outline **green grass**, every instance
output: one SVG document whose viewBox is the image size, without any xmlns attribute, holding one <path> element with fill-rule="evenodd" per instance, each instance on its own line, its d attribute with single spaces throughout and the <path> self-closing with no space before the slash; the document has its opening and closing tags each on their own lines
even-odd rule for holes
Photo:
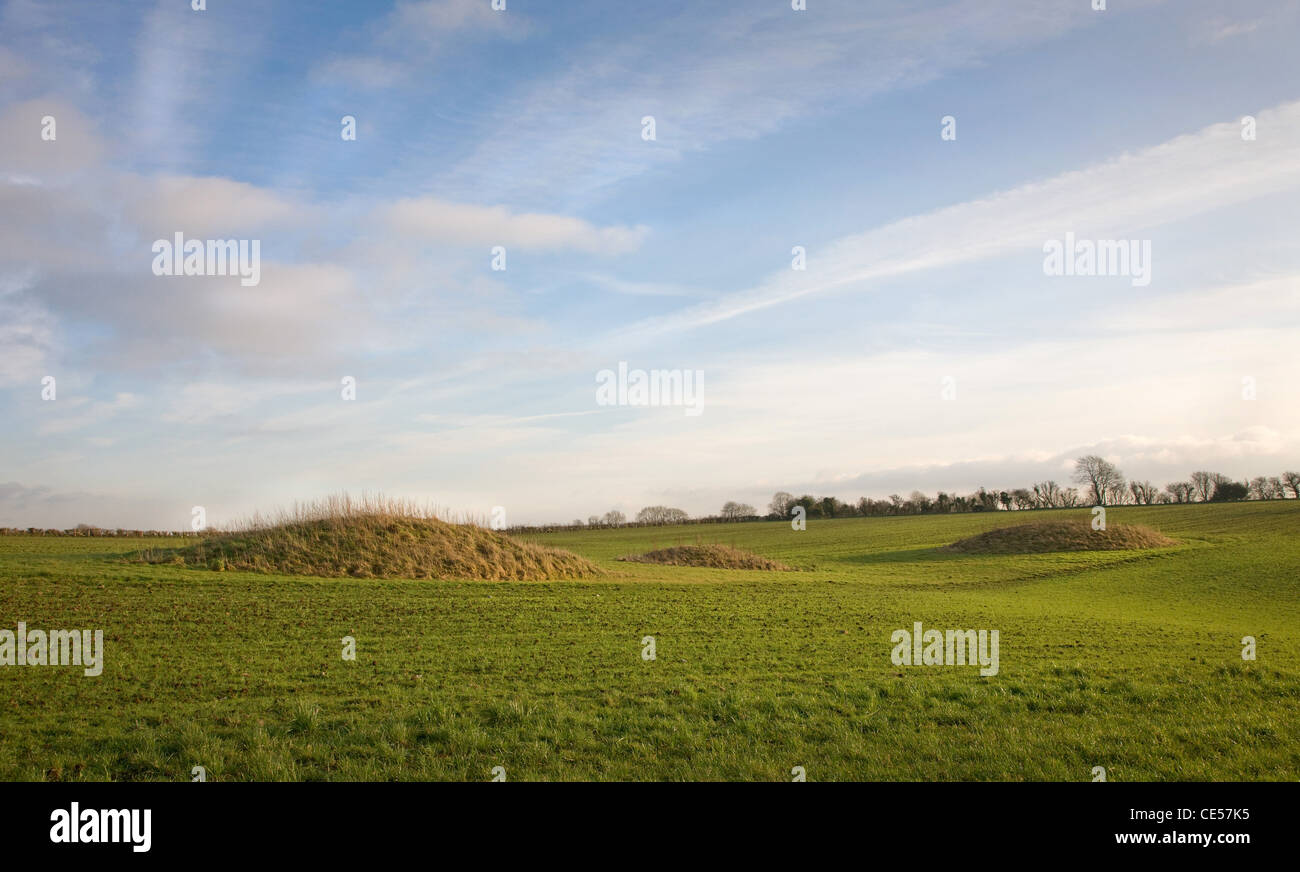
<svg viewBox="0 0 1300 872">
<path fill-rule="evenodd" d="M 189 779 L 191 766 L 205 765 L 210 780 L 319 779 L 489 779 L 492 766 L 505 766 L 509 779 L 789 780 L 792 766 L 805 766 L 809 780 L 982 779 L 1089 781 L 1093 766 L 1106 766 L 1111 781 L 1300 779 L 1300 501 L 1110 509 L 1110 522 L 1146 524 L 1180 543 L 1160 550 L 966 556 L 935 548 L 1000 525 L 1061 517 L 1084 521 L 1088 510 L 883 519 L 811 520 L 801 533 L 782 523 L 578 531 L 530 537 L 589 558 L 609 574 L 600 580 L 530 583 L 301 578 L 126 562 L 121 555 L 167 540 L 0 536 L 0 627 L 103 628 L 107 656 L 102 676 L 86 678 L 74 667 L 0 667 L 0 779 Z M 998 629 L 1001 637 L 1000 674 L 983 679 L 973 667 L 896 667 L 890 661 L 890 633 L 920 620 L 929 628 Z M 668 547 L 717 543 L 741 548 L 804 571 L 770 572 L 625 563 L 619 557 Z M 1242 661 L 1240 639 L 1258 639 L 1258 661 Z M 358 640 L 356 663 L 339 657 L 346 634 Z M 643 636 L 655 636 L 657 660 L 641 659 Z"/>
</svg>

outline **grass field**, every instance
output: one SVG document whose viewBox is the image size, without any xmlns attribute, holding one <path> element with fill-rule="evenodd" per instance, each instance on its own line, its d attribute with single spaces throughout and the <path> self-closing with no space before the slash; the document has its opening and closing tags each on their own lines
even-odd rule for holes
<svg viewBox="0 0 1300 872">
<path fill-rule="evenodd" d="M 1300 779 L 1300 500 L 1253 503 L 1111 509 L 1111 522 L 1148 524 L 1180 543 L 1157 550 L 967 556 L 934 549 L 998 525 L 1050 518 L 1088 519 L 1088 510 L 810 521 L 805 532 L 780 523 L 577 531 L 532 537 L 590 558 L 609 573 L 603 580 L 530 583 L 309 579 L 129 563 L 121 556 L 158 540 L 0 536 L 0 628 L 103 628 L 104 673 L 87 678 L 75 667 L 0 667 L 0 779 L 189 780 L 192 766 L 205 766 L 209 780 L 420 779 L 488 780 L 499 765 L 510 779 L 790 780 L 792 767 L 804 766 L 809 780 L 1091 780 L 1093 766 L 1105 766 L 1110 781 Z M 935 629 L 998 629 L 1001 671 L 981 678 L 976 667 L 894 666 L 889 635 L 916 622 Z M 620 562 L 618 558 L 673 545 L 729 544 L 795 567 L 795 572 L 737 571 Z M 1258 639 L 1258 660 L 1243 662 L 1241 638 Z M 341 638 L 357 641 L 356 662 L 343 661 Z M 655 638 L 656 660 L 641 658 L 644 636 Z"/>
</svg>

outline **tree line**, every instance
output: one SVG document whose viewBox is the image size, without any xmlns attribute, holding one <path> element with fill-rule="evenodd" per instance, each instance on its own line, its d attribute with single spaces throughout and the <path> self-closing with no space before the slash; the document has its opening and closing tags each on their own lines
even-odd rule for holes
<svg viewBox="0 0 1300 872">
<path fill-rule="evenodd" d="M 1077 457 L 1069 484 L 1064 486 L 1050 479 L 1007 490 L 981 487 L 969 495 L 938 491 L 933 497 L 915 489 L 906 498 L 896 493 L 884 499 L 863 497 L 851 503 L 832 496 L 796 495 L 783 491 L 775 493 L 764 514 L 747 504 L 728 500 L 717 514 L 693 518 L 682 509 L 658 505 L 642 508 L 631 522 L 619 509 L 571 522 L 570 527 L 610 527 L 789 519 L 797 506 L 802 508 L 807 518 L 877 517 L 903 515 L 1070 508 L 1087 506 L 1144 505 L 1300 498 L 1300 472 L 1288 471 L 1278 476 L 1260 476 L 1240 482 L 1222 474 L 1203 470 L 1191 473 L 1188 479 L 1159 486 L 1147 480 L 1128 480 L 1116 465 L 1097 455 Z M 554 529 L 560 526 L 528 529 Z"/>
</svg>

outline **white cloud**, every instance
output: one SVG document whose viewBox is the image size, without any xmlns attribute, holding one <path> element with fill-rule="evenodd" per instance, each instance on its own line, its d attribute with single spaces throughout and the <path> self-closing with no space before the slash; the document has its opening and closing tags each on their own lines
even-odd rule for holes
<svg viewBox="0 0 1300 872">
<path fill-rule="evenodd" d="M 252 234 L 274 227 L 282 227 L 303 221 L 312 215 L 307 207 L 272 191 L 243 182 L 225 178 L 162 175 L 154 177 L 123 176 L 117 181 L 116 190 L 123 204 L 124 215 L 137 227 L 144 238 L 169 238 L 179 230 L 192 238 L 248 237 Z"/>
<path fill-rule="evenodd" d="M 515 246 L 528 250 L 574 249 L 593 253 L 616 254 L 635 250 L 649 231 L 645 226 L 628 227 L 624 226 L 596 227 L 583 220 L 559 215 L 513 212 L 504 207 L 490 207 L 453 203 L 429 197 L 403 199 L 380 210 L 380 220 L 394 232 L 429 243 L 446 244 L 473 243 L 487 245 Z"/>
<path fill-rule="evenodd" d="M 72 104 L 55 97 L 44 97 L 9 105 L 0 116 L 0 172 L 37 176 L 48 182 L 77 173 L 96 164 L 103 153 L 103 146 L 94 123 Z M 52 118 L 55 139 L 49 140 L 42 137 L 46 117 Z"/>
</svg>

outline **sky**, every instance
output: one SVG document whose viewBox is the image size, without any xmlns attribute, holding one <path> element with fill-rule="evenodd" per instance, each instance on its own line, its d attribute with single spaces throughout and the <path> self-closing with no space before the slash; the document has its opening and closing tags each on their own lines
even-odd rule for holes
<svg viewBox="0 0 1300 872">
<path fill-rule="evenodd" d="M 263 0 L 104 2 L 0 0 L 0 526 L 188 528 L 197 505 L 215 525 L 331 493 L 383 493 L 482 517 L 501 506 L 510 524 L 557 522 L 659 504 L 707 515 L 733 499 L 765 508 L 775 490 L 856 498 L 1068 482 L 1074 457 L 1095 453 L 1160 486 L 1206 468 L 1241 479 L 1300 467 L 1300 246 L 1296 246 L 1300 160 L 1300 1 L 1113 0 L 1097 11 L 1092 0 L 838 0 L 621 3 L 465 0 L 300 3 Z M 231 275 L 156 275 L 155 243 L 183 239 L 258 242 L 259 282 Z M 1149 245 L 1147 274 L 1055 275 L 1044 266 L 1048 244 L 1069 239 Z M 602 401 L 597 388 L 620 368 L 694 375 L 695 397 L 656 405 Z"/>
</svg>

